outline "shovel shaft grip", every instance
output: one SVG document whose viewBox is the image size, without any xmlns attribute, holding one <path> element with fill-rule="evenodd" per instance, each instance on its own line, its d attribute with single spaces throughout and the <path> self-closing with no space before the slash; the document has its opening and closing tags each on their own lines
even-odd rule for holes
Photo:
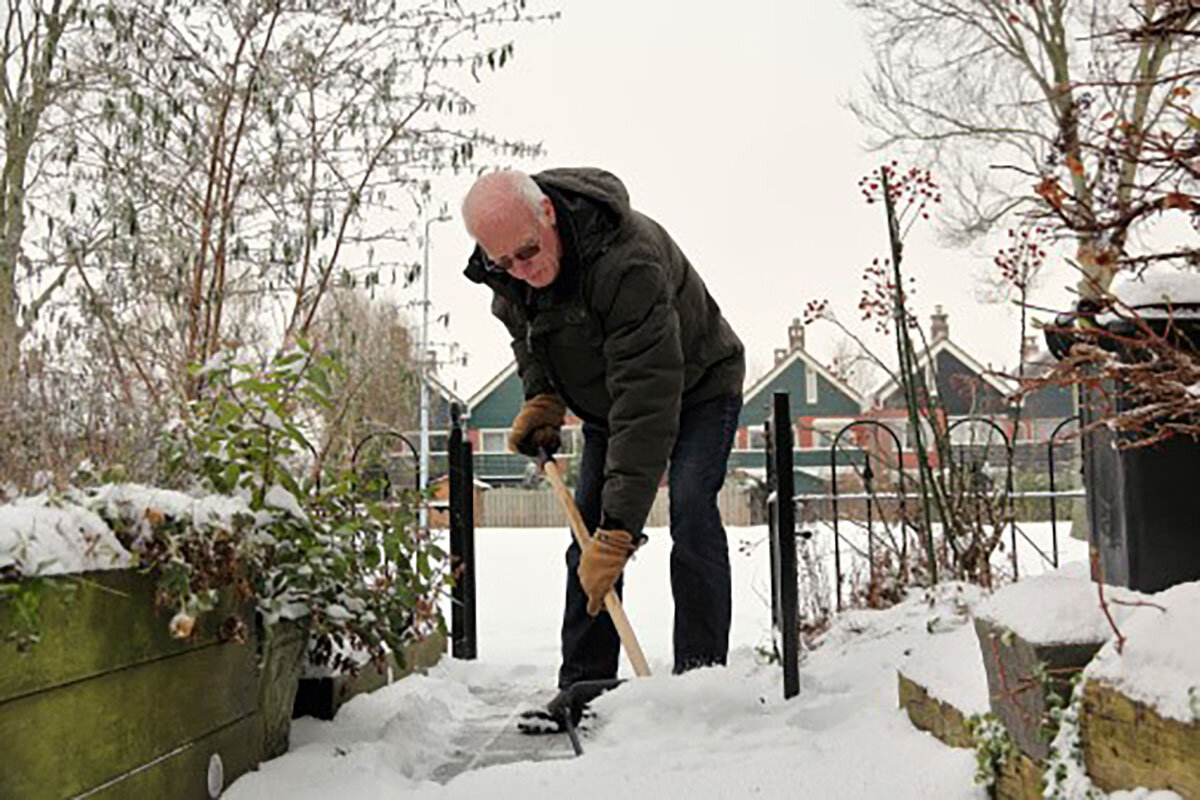
<svg viewBox="0 0 1200 800">
<path fill-rule="evenodd" d="M 615 592 L 611 590 L 605 595 L 605 607 L 612 619 L 636 675 L 640 677 L 650 676 L 650 670 L 631 625 Z M 543 465 L 543 469 L 566 512 L 577 543 L 583 548 L 588 546 L 589 534 L 575 503 L 563 481 L 556 462 L 550 457 Z"/>
</svg>

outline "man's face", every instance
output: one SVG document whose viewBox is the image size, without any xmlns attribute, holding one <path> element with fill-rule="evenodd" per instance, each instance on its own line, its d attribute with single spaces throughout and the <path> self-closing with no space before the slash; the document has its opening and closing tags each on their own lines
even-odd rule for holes
<svg viewBox="0 0 1200 800">
<path fill-rule="evenodd" d="M 504 271 L 535 288 L 543 288 L 553 283 L 560 271 L 560 251 L 557 233 L 553 225 L 553 208 L 547 200 L 549 222 L 540 221 L 536 215 L 523 208 L 514 213 L 497 217 L 478 231 L 477 241 L 490 261 L 489 269 Z"/>
</svg>

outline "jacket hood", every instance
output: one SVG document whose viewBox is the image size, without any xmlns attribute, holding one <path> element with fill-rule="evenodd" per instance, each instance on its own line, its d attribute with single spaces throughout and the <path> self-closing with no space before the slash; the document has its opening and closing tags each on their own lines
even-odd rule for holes
<svg viewBox="0 0 1200 800">
<path fill-rule="evenodd" d="M 566 193 L 581 195 L 599 204 L 619 220 L 627 216 L 630 210 L 630 200 L 627 189 L 621 180 L 611 173 L 597 168 L 558 168 L 544 171 L 531 176 L 540 185 L 550 187 Z"/>
<path fill-rule="evenodd" d="M 531 176 L 538 185 L 567 196 L 576 195 L 587 199 L 608 217 L 610 225 L 604 227 L 617 228 L 631 213 L 630 199 L 626 187 L 618 177 L 602 169 L 587 167 L 577 168 L 556 168 L 537 173 Z M 510 294 L 517 289 L 518 282 L 506 276 L 493 276 L 485 269 L 482 249 L 475 246 L 463 275 L 474 282 L 492 285 L 511 283 Z"/>
</svg>

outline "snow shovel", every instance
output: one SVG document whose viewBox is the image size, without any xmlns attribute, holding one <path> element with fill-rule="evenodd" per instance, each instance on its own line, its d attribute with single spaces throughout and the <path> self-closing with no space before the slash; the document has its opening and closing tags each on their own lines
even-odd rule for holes
<svg viewBox="0 0 1200 800">
<path fill-rule="evenodd" d="M 629 658 L 635 673 L 638 677 L 650 677 L 650 670 L 621 602 L 614 591 L 610 590 L 605 597 L 605 606 L 617 630 L 621 643 Z M 543 453 L 542 465 L 554 491 L 559 498 L 569 519 L 575 538 L 581 548 L 586 547 L 590 537 L 582 518 L 569 491 L 565 485 L 556 462 L 552 457 Z"/>
<path fill-rule="evenodd" d="M 583 752 L 574 721 L 586 704 L 602 693 L 623 683 L 622 679 L 602 679 L 578 682 L 563 690 L 548 706 L 548 712 L 562 720 L 576 756 L 580 756 Z M 623 646 L 638 677 L 650 677 L 650 670 L 632 627 L 614 590 L 610 590 L 605 597 L 605 606 L 616 628 Z M 568 516 L 573 533 L 579 546 L 584 548 L 589 537 L 586 526 L 553 458 L 543 451 L 539 460 L 545 473 L 548 477 Z"/>
</svg>

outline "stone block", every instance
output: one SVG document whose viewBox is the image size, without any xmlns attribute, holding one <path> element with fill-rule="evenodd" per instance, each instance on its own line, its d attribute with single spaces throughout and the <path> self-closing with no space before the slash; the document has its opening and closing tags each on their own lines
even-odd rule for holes
<svg viewBox="0 0 1200 800">
<path fill-rule="evenodd" d="M 1018 752 L 1015 757 L 1009 759 L 1000 769 L 995 788 L 995 800 L 1042 800 L 1044 788 L 1043 767 L 1042 763 Z"/>
<path fill-rule="evenodd" d="M 973 738 L 963 713 L 952 705 L 930 695 L 926 688 L 908 677 L 902 672 L 898 672 L 898 686 L 899 706 L 905 710 L 914 726 L 920 730 L 926 731 L 948 745 L 961 748 L 973 748 Z"/>
<path fill-rule="evenodd" d="M 1084 668 L 1104 642 L 1062 644 L 1029 642 L 1013 632 L 987 620 L 976 618 L 975 625 L 987 677 L 990 707 L 997 718 L 1001 720 L 1021 752 L 1037 761 L 1044 761 L 1049 753 L 1049 742 L 1042 730 L 1050 707 L 1049 694 L 1054 693 L 1065 702 L 1071 696 L 1071 677 Z"/>
<path fill-rule="evenodd" d="M 1141 787 L 1173 791 L 1185 798 L 1200 798 L 1200 722 L 1185 723 L 1179 720 L 1163 717 L 1152 708 L 1128 697 L 1106 683 L 1089 679 L 1084 688 L 1083 705 L 1080 716 L 1081 735 L 1086 769 L 1094 784 L 1106 792 Z"/>
</svg>

